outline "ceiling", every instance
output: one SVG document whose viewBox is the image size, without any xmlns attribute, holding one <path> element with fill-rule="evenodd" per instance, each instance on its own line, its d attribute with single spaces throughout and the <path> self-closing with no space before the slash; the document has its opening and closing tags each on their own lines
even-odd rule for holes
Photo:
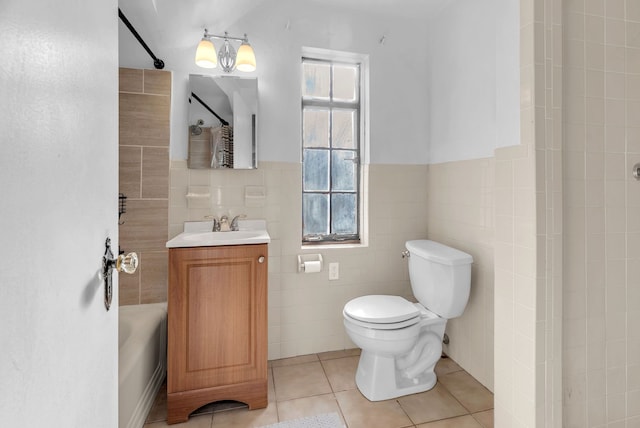
<svg viewBox="0 0 640 428">
<path fill-rule="evenodd" d="M 215 34 L 219 34 L 258 10 L 268 8 L 272 5 L 280 6 L 291 1 L 295 1 L 298 6 L 306 2 L 311 7 L 325 5 L 338 11 L 343 9 L 369 15 L 377 15 L 383 19 L 405 19 L 414 21 L 418 17 L 426 19 L 452 0 L 181 0 L 119 0 L 120 9 L 151 49 L 161 58 L 181 57 L 187 50 L 190 57 L 205 27 L 212 29 Z M 147 55 L 126 27 L 119 21 L 119 38 L 120 66 L 135 67 L 139 66 L 140 57 Z M 162 54 L 155 52 L 161 46 Z"/>
</svg>

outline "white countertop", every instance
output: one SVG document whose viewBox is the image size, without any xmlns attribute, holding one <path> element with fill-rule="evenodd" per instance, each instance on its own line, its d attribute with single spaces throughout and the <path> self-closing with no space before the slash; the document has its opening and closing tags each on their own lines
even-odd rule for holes
<svg viewBox="0 0 640 428">
<path fill-rule="evenodd" d="M 239 231 L 217 232 L 212 232 L 213 225 L 213 221 L 189 222 L 184 222 L 184 232 L 169 240 L 166 244 L 167 248 L 197 247 L 210 246 L 238 245 L 253 244 L 262 244 L 270 242 L 270 237 L 266 229 L 266 220 L 238 220 Z"/>
</svg>

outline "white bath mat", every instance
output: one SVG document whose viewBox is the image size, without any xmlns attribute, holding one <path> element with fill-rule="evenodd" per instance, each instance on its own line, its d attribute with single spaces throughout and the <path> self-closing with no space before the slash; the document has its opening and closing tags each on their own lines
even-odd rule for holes
<svg viewBox="0 0 640 428">
<path fill-rule="evenodd" d="M 285 421 L 274 424 L 264 426 L 261 428 L 345 428 L 340 419 L 337 413 L 331 413 L 327 414 L 322 414 L 289 421 Z"/>
</svg>

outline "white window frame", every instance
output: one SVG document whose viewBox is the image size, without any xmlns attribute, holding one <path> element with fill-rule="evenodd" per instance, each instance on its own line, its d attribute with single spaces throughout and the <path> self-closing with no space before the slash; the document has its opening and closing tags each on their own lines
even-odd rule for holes
<svg viewBox="0 0 640 428">
<path fill-rule="evenodd" d="M 301 228 L 302 249 L 320 245 L 324 248 L 343 248 L 364 247 L 368 246 L 368 188 L 369 150 L 369 55 L 315 48 L 302 47 L 301 64 L 304 59 L 359 64 L 360 68 L 359 84 L 360 96 L 359 122 L 359 175 L 358 180 L 359 186 L 358 193 L 359 215 L 358 221 L 359 227 L 359 242 L 327 240 L 317 241 L 303 241 Z M 302 94 L 300 94 L 301 105 L 300 124 L 301 146 L 300 154 L 302 158 Z"/>
</svg>

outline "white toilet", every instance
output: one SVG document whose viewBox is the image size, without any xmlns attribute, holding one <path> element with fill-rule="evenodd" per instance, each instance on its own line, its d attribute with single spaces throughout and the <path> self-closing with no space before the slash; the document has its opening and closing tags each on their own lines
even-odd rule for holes
<svg viewBox="0 0 640 428">
<path fill-rule="evenodd" d="M 467 304 L 470 288 L 472 256 L 463 252 L 430 240 L 413 240 L 406 243 L 410 281 L 413 292 L 419 303 L 413 303 L 399 296 L 381 295 L 372 295 L 355 298 L 346 304 L 343 311 L 345 328 L 350 338 L 362 351 L 356 375 L 356 384 L 363 395 L 373 402 L 430 390 L 437 383 L 434 368 L 442 353 L 442 342 L 447 320 L 461 315 Z"/>
</svg>

